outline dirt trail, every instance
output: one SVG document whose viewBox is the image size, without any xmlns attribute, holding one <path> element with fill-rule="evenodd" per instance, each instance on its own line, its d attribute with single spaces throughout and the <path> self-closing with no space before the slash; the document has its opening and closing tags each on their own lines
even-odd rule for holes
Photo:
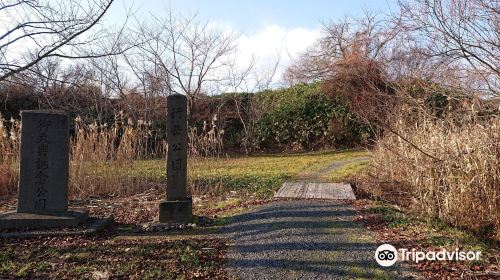
<svg viewBox="0 0 500 280">
<path fill-rule="evenodd" d="M 338 169 L 345 166 L 346 165 L 359 162 L 370 160 L 370 157 L 366 156 L 364 157 L 358 157 L 351 159 L 343 161 L 337 161 L 313 173 L 306 173 L 299 175 L 299 176 L 296 180 L 296 181 L 307 182 L 327 182 L 327 176 L 337 169 Z"/>
</svg>

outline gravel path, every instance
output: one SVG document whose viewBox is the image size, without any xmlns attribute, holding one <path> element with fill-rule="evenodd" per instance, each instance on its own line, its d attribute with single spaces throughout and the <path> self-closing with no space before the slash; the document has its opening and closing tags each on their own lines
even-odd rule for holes
<svg viewBox="0 0 500 280">
<path fill-rule="evenodd" d="M 375 250 L 378 245 L 368 231 L 359 224 L 353 221 L 355 213 L 352 207 L 340 201 L 310 200 L 296 200 L 294 201 L 276 201 L 258 208 L 250 212 L 232 217 L 227 225 L 222 228 L 221 233 L 223 237 L 233 241 L 233 245 L 228 255 L 228 269 L 230 276 L 239 279 L 354 279 L 358 278 L 369 279 L 413 279 L 411 273 L 397 264 L 389 269 L 378 266 L 374 259 Z"/>
<path fill-rule="evenodd" d="M 360 224 L 354 221 L 355 211 L 352 206 L 341 200 L 312 200 L 278 200 L 243 214 L 232 217 L 226 226 L 222 228 L 220 234 L 232 242 L 232 246 L 228 253 L 228 270 L 230 277 L 240 279 L 402 279 L 419 279 L 414 272 L 398 263 L 389 268 L 379 267 L 374 258 L 375 250 L 379 246 L 372 234 Z M 299 182 L 321 182 L 324 177 L 336 169 L 348 164 L 369 159 L 369 157 L 358 157 L 347 161 L 335 162 L 315 173 L 300 177 Z"/>
</svg>

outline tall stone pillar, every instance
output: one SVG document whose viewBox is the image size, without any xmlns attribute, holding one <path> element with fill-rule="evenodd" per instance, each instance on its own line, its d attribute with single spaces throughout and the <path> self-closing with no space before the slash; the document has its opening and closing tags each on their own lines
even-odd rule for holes
<svg viewBox="0 0 500 280">
<path fill-rule="evenodd" d="M 175 94 L 167 97 L 167 140 L 168 144 L 167 165 L 167 176 L 166 201 L 160 203 L 160 207 L 159 222 L 163 223 L 168 222 L 190 222 L 192 219 L 192 202 L 191 198 L 187 196 L 187 154 L 188 142 L 187 119 L 187 100 L 186 96 L 179 94 Z"/>
</svg>

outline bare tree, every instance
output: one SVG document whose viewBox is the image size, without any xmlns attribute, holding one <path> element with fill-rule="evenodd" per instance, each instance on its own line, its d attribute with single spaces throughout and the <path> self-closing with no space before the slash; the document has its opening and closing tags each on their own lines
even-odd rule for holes
<svg viewBox="0 0 500 280">
<path fill-rule="evenodd" d="M 462 64 L 462 68 L 469 66 L 467 70 L 470 74 L 467 79 L 474 79 L 473 75 L 479 75 L 490 92 L 497 95 L 500 91 L 500 13 L 500 5 L 498 0 L 418 0 L 409 2 L 401 0 L 399 2 L 401 9 L 401 16 L 403 24 L 407 31 L 412 33 L 412 36 L 422 44 L 421 50 L 428 58 L 439 57 L 445 57 Z"/>
<path fill-rule="evenodd" d="M 126 48 L 122 43 L 121 34 L 113 34 L 102 27 L 97 29 L 103 17 L 108 11 L 114 0 L 81 1 L 77 0 L 1 0 L 0 5 L 0 83 L 17 73 L 27 70 L 44 59 L 51 57 L 57 57 L 66 59 L 99 57 L 114 54 L 122 53 Z M 109 49 L 98 49 L 102 46 L 101 42 L 111 38 L 114 42 Z"/>
<path fill-rule="evenodd" d="M 264 66 L 257 66 L 257 59 L 253 55 L 247 66 L 241 67 L 237 65 L 241 63 L 237 58 L 237 51 L 235 51 L 233 58 L 229 61 L 227 69 L 227 79 L 224 88 L 219 91 L 231 91 L 233 95 L 232 101 L 234 102 L 236 113 L 241 124 L 242 124 L 244 136 L 241 140 L 246 155 L 249 155 L 254 142 L 255 127 L 260 116 L 254 102 L 254 98 L 253 94 L 257 92 L 267 90 L 271 88 L 279 66 L 281 58 L 281 52 L 278 52 L 274 60 Z"/>
<path fill-rule="evenodd" d="M 324 23 L 323 36 L 312 48 L 308 50 L 290 67 L 286 70 L 285 77 L 290 84 L 327 79 L 339 71 L 338 66 L 343 66 L 340 62 L 354 59 L 366 61 L 373 61 L 382 64 L 387 64 L 392 60 L 393 48 L 393 44 L 400 32 L 398 21 L 392 21 L 378 14 L 365 12 L 364 16 L 359 18 L 346 18 L 341 21 L 332 21 Z"/>
<path fill-rule="evenodd" d="M 169 92 L 171 92 L 171 88 L 170 77 L 159 64 L 149 60 L 140 50 L 132 53 L 127 53 L 123 55 L 124 66 L 126 66 L 128 72 L 130 72 L 132 78 L 136 81 L 135 90 L 142 95 L 144 99 L 144 106 L 142 114 L 142 118 L 145 120 L 150 120 L 151 116 L 160 114 L 162 113 L 157 111 L 158 104 L 156 104 L 159 99 L 165 99 Z"/>
<path fill-rule="evenodd" d="M 194 112 L 196 98 L 203 93 L 204 86 L 208 83 L 219 83 L 224 80 L 224 69 L 227 65 L 226 57 L 235 49 L 236 34 L 227 33 L 214 27 L 207 23 L 198 22 L 196 16 L 188 17 L 175 17 L 169 9 L 167 17 L 163 18 L 154 17 L 153 23 L 144 23 L 138 31 L 138 34 L 146 43 L 141 46 L 144 55 L 155 67 L 162 67 L 162 72 L 167 73 L 171 91 L 187 95 L 189 104 L 188 108 L 190 119 Z"/>
</svg>

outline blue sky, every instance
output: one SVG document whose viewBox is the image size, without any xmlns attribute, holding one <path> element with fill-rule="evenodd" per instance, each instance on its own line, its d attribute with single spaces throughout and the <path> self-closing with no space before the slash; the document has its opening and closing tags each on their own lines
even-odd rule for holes
<svg viewBox="0 0 500 280">
<path fill-rule="evenodd" d="M 155 14 L 161 14 L 162 8 L 168 7 L 169 4 L 174 11 L 184 14 L 188 14 L 197 13 L 201 19 L 211 21 L 219 21 L 233 26 L 241 32 L 246 33 L 258 32 L 258 30 L 272 24 L 290 28 L 317 28 L 321 26 L 320 22 L 323 20 L 341 18 L 346 15 L 359 15 L 366 9 L 374 11 L 387 12 L 392 9 L 396 9 L 396 0 L 282 0 L 249 0 L 243 1 L 239 0 L 172 0 L 168 1 L 154 0 L 136 1 L 134 6 L 140 6 L 140 14 L 151 12 Z"/>
<path fill-rule="evenodd" d="M 196 14 L 199 21 L 211 23 L 215 27 L 239 35 L 237 43 L 238 68 L 245 68 L 252 60 L 256 62 L 256 72 L 264 73 L 268 70 L 279 60 L 279 66 L 274 81 L 278 84 L 281 77 L 287 67 L 322 36 L 322 22 L 342 20 L 345 16 L 355 16 L 362 15 L 365 10 L 382 13 L 397 12 L 397 0 L 264 0 L 243 1 L 231 0 L 138 0 L 132 2 L 128 0 L 117 0 L 107 16 L 107 21 L 119 24 L 124 18 L 124 6 L 128 7 L 132 6 L 135 11 L 135 17 L 141 20 L 146 20 L 153 14 L 158 17 L 167 16 L 167 10 L 169 6 L 174 14 L 186 16 Z"/>
</svg>

